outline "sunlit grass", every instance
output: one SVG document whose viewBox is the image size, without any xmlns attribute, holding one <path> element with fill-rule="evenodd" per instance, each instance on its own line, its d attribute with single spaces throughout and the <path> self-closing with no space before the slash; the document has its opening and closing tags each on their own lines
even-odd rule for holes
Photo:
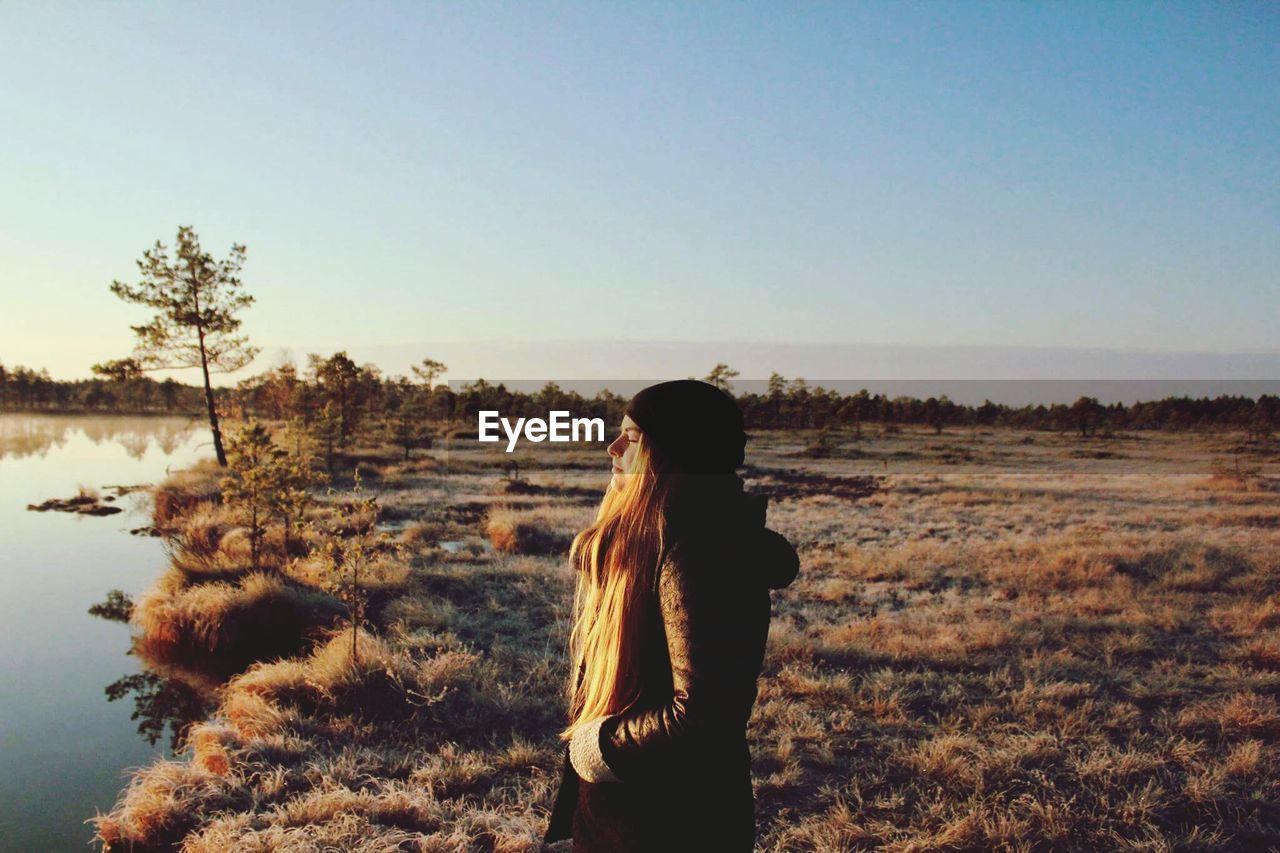
<svg viewBox="0 0 1280 853">
<path fill-rule="evenodd" d="M 774 620 L 750 731 L 760 850 L 945 849 L 1261 849 L 1280 844 L 1280 706 L 1280 465 L 1265 455 L 1239 469 L 1213 464 L 1239 448 L 1238 437 L 1152 434 L 1083 441 L 1069 435 L 996 430 L 884 434 L 868 427 L 864 439 L 781 432 L 753 436 L 750 461 L 761 470 L 786 470 L 792 495 L 771 501 L 769 522 L 800 547 L 803 568 L 794 585 L 774 594 Z M 144 768 L 98 828 L 103 839 L 206 850 L 280 848 L 537 850 L 558 778 L 571 578 L 562 549 L 594 512 L 588 496 L 608 482 L 601 454 L 551 454 L 523 459 L 521 474 L 537 488 L 520 495 L 500 488 L 502 455 L 455 450 L 386 466 L 382 501 L 411 523 L 400 538 L 414 550 L 352 665 L 341 632 L 301 657 L 258 666 L 229 682 L 215 718 L 194 731 L 183 761 Z M 880 477 L 871 495 L 851 500 L 830 494 L 829 478 Z M 238 582 L 219 578 L 195 612 L 218 612 Z M 484 536 L 496 550 L 447 554 L 437 542 Z M 186 579 L 165 578 L 156 589 L 177 610 Z M 522 525 L 558 549 L 520 545 Z M 301 562 L 290 581 L 314 582 Z"/>
</svg>

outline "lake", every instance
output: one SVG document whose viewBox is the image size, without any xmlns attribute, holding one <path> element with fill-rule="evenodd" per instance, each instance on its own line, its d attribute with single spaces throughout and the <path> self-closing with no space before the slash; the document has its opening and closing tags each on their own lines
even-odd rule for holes
<svg viewBox="0 0 1280 853">
<path fill-rule="evenodd" d="M 0 677 L 0 847 L 18 850 L 84 850 L 94 831 L 86 819 L 109 810 L 127 783 L 127 770 L 169 755 L 172 732 L 165 708 L 191 701 L 189 689 L 147 672 L 130 653 L 132 635 L 127 624 L 90 615 L 87 610 L 116 588 L 136 599 L 162 574 L 166 561 L 162 540 L 128 532 L 150 523 L 150 495 L 144 491 L 127 494 L 110 503 L 125 511 L 102 517 L 27 510 L 28 504 L 75 496 L 81 485 L 111 496 L 111 486 L 157 483 L 167 472 L 213 455 L 207 424 L 182 418 L 0 414 L 0 630 L 4 649 Z M 106 691 L 112 684 L 119 697 L 110 702 Z"/>
</svg>

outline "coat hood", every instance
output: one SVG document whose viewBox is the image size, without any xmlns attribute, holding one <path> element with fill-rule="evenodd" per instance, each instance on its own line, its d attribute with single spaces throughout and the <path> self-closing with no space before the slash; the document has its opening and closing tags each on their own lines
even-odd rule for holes
<svg viewBox="0 0 1280 853">
<path fill-rule="evenodd" d="M 751 578 L 770 589 L 780 589 L 789 585 L 798 576 L 799 560 L 796 550 L 784 536 L 766 527 L 767 497 L 744 492 L 740 486 L 736 489 L 716 490 L 705 493 L 676 518 L 675 537 L 677 541 L 698 540 L 699 545 L 724 551 L 728 560 L 735 566 L 734 573 L 743 579 Z"/>
<path fill-rule="evenodd" d="M 799 558 L 796 550 L 786 538 L 779 533 L 766 527 L 767 497 L 743 493 L 743 511 L 744 527 L 742 552 L 745 565 L 749 566 L 766 586 L 772 589 L 780 589 L 786 587 L 797 577 L 799 569 Z"/>
</svg>

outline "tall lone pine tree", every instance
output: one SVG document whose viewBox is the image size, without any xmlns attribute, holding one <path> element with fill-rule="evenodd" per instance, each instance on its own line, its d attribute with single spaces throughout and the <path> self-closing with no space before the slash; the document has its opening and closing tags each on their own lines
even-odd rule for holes
<svg viewBox="0 0 1280 853">
<path fill-rule="evenodd" d="M 229 259 L 217 262 L 199 246 L 199 238 L 191 226 L 179 226 L 177 260 L 171 263 L 166 249 L 159 241 L 137 262 L 143 278 L 135 287 L 114 280 L 110 290 L 121 299 L 156 309 L 156 315 L 148 324 L 131 327 L 138 338 L 133 356 L 144 371 L 199 367 L 202 371 L 209 420 L 218 464 L 228 466 L 210 379 L 210 372 L 232 372 L 249 364 L 259 350 L 249 345 L 245 336 L 236 334 L 242 322 L 235 314 L 254 303 L 254 297 L 242 291 L 238 273 L 245 259 L 246 246 L 233 244 Z"/>
</svg>

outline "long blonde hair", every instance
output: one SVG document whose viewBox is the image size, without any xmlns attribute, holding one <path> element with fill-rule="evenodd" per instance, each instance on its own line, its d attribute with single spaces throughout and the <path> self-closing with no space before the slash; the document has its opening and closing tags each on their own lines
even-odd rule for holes
<svg viewBox="0 0 1280 853">
<path fill-rule="evenodd" d="M 578 575 L 569 643 L 570 673 L 567 689 L 570 723 L 559 735 L 567 741 L 580 726 L 598 717 L 623 712 L 640 697 L 640 642 L 648 599 L 667 542 L 666 511 L 673 487 L 682 478 L 671 469 L 671 462 L 642 436 L 631 467 L 620 491 L 609 487 L 592 524 L 575 537 L 568 556 Z M 585 669 L 581 683 L 577 680 L 580 669 Z"/>
</svg>

